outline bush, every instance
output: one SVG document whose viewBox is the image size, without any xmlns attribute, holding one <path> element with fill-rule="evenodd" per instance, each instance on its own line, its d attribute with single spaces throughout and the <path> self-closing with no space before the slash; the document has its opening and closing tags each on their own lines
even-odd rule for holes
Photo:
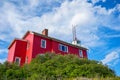
<svg viewBox="0 0 120 80">
<path fill-rule="evenodd" d="M 15 80 L 43 80 L 50 79 L 48 80 L 65 79 L 72 79 L 77 77 L 81 77 L 92 78 L 97 77 L 95 76 L 102 78 L 109 78 L 107 77 L 114 78 L 114 76 L 116 80 L 118 80 L 119 77 L 116 77 L 114 71 L 110 69 L 106 66 L 105 66 L 97 61 L 85 59 L 78 58 L 77 56 L 73 55 L 62 55 L 51 53 L 47 53 L 43 55 L 39 55 L 34 58 L 31 63 L 27 65 L 27 64 L 21 67 L 20 67 L 15 64 L 10 64 L 6 62 L 4 64 L 0 64 L 0 80 L 6 80 L 4 79 Z"/>
</svg>

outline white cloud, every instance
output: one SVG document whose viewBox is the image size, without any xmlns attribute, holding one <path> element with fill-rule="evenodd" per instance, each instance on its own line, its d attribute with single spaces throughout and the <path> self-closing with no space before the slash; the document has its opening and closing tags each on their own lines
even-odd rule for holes
<svg viewBox="0 0 120 80">
<path fill-rule="evenodd" d="M 119 12 L 120 12 L 120 4 L 116 4 L 118 5 L 116 7 Z"/>
<path fill-rule="evenodd" d="M 6 53 L 7 53 L 7 49 L 0 49 L 0 55 Z"/>
<path fill-rule="evenodd" d="M 106 2 L 106 0 L 102 0 L 102 2 Z"/>
<path fill-rule="evenodd" d="M 5 57 L 4 59 L 0 59 L 0 63 L 4 63 L 7 59 Z"/>
<path fill-rule="evenodd" d="M 104 7 L 99 6 L 95 6 L 94 9 L 96 10 L 94 10 L 97 14 L 97 15 L 101 17 L 106 16 L 108 16 L 112 14 L 115 10 L 115 8 L 109 9 L 108 10 Z"/>
<path fill-rule="evenodd" d="M 0 57 L 2 57 L 3 54 L 4 56 L 7 52 L 7 49 L 0 49 Z M 6 61 L 8 59 L 6 58 L 2 58 L 0 59 L 0 63 L 2 63 Z"/>
<path fill-rule="evenodd" d="M 79 39 L 83 42 L 83 44 L 89 47 L 100 46 L 98 45 L 103 45 L 104 42 L 101 42 L 99 37 L 98 36 L 97 32 L 99 27 L 102 26 L 110 26 L 110 28 L 114 28 L 112 24 L 112 26 L 108 23 L 111 23 L 111 19 L 115 19 L 110 17 L 114 16 L 112 14 L 115 10 L 116 8 L 108 10 L 107 11 L 104 7 L 98 6 L 93 6 L 93 4 L 89 3 L 85 0 L 77 0 L 69 1 L 67 0 L 62 3 L 60 7 L 55 8 L 50 12 L 46 13 L 41 16 L 33 16 L 29 14 L 30 13 L 25 11 L 28 10 L 29 10 L 30 6 L 32 6 L 32 9 L 36 9 L 36 8 L 40 3 L 41 0 L 40 1 L 36 0 L 30 0 L 29 2 L 29 6 L 28 4 L 27 7 L 24 5 L 20 6 L 20 8 L 8 2 L 5 2 L 1 9 L 0 18 L 1 18 L 0 22 L 1 26 L 1 30 L 0 31 L 5 32 L 9 32 L 9 34 L 0 33 L 1 36 L 2 34 L 2 37 L 0 37 L 2 40 L 9 39 L 7 40 L 12 39 L 15 37 L 19 37 L 19 38 L 28 30 L 39 32 L 44 28 L 48 28 L 50 32 L 51 35 L 56 35 L 57 38 L 61 39 L 60 36 L 64 35 L 63 38 L 63 39 L 67 38 L 65 36 L 70 37 L 71 37 L 72 32 L 71 27 L 72 29 L 72 25 L 78 25 L 77 28 L 77 35 Z M 46 2 L 48 3 L 46 4 L 51 4 L 48 2 L 53 2 L 50 0 Z M 26 12 L 26 14 L 28 13 L 28 15 L 23 15 L 25 14 L 23 12 Z M 23 11 L 19 11 L 22 7 Z M 116 27 L 117 28 L 120 26 Z M 57 1 L 59 0 L 55 0 Z M 100 0 L 96 0 L 98 1 Z M 42 2 L 44 2 L 43 0 Z M 56 34 L 54 34 L 55 32 Z M 6 24 L 8 25 L 5 25 Z"/>
<path fill-rule="evenodd" d="M 84 24 L 89 21 L 90 17 L 87 13 L 79 13 L 74 16 L 73 17 L 72 21 L 70 22 L 73 24 L 81 25 Z"/>
<path fill-rule="evenodd" d="M 94 4 L 100 1 L 101 0 L 91 0 L 93 4 Z"/>
<path fill-rule="evenodd" d="M 113 35 L 105 35 L 102 37 L 109 38 L 120 38 L 120 34 L 117 34 Z"/>
<path fill-rule="evenodd" d="M 39 0 L 31 0 L 29 1 L 30 5 L 30 8 L 36 7 L 39 3 Z"/>
<path fill-rule="evenodd" d="M 97 19 L 100 19 L 99 22 L 101 26 L 104 26 L 109 28 L 113 30 L 120 31 L 120 27 L 119 29 L 120 25 L 120 14 L 116 14 L 116 13 L 120 13 L 119 8 L 119 4 L 117 4 L 114 8 L 110 9 L 107 10 L 105 7 L 101 8 L 100 6 L 94 7 L 96 8 L 96 12 L 97 12 L 99 18 Z"/>
<path fill-rule="evenodd" d="M 103 64 L 108 64 L 108 65 L 111 65 L 114 66 L 118 61 L 120 57 L 120 55 L 119 55 L 120 52 L 119 50 L 116 50 L 109 53 L 105 57 L 103 60 L 101 60 Z M 114 64 L 114 65 L 113 65 Z"/>
<path fill-rule="evenodd" d="M 106 0 L 91 0 L 93 4 L 97 3 L 101 1 L 104 2 L 106 2 Z"/>
</svg>

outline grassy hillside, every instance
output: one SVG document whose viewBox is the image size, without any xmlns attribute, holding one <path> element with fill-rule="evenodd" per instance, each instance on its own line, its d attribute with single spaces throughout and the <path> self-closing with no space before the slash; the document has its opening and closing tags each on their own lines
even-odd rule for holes
<svg viewBox="0 0 120 80">
<path fill-rule="evenodd" d="M 44 55 L 39 55 L 34 59 L 33 59 L 31 63 L 27 65 L 27 64 L 22 67 L 20 67 L 15 64 L 10 64 L 6 62 L 4 64 L 0 64 L 0 80 L 58 80 L 56 79 L 63 80 L 81 80 L 114 80 L 120 80 L 120 78 L 115 75 L 114 71 L 110 69 L 106 66 L 103 65 L 103 64 L 96 61 L 84 59 L 78 58 L 77 56 L 71 55 L 58 55 L 51 53 L 47 53 Z"/>
</svg>

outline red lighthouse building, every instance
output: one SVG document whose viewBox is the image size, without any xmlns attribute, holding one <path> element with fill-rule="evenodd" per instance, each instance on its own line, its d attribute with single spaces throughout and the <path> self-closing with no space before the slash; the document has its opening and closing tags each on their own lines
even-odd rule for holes
<svg viewBox="0 0 120 80">
<path fill-rule="evenodd" d="M 26 32 L 26 33 L 23 37 L 22 39 L 14 39 L 8 48 L 9 49 L 8 54 L 8 56 L 7 61 L 12 63 L 16 62 L 20 65 L 22 66 L 22 65 L 26 63 L 30 63 L 32 59 L 36 57 L 36 55 L 41 54 L 43 54 L 47 52 L 53 52 L 57 54 L 60 53 L 64 55 L 65 54 L 73 54 L 77 55 L 81 58 L 87 58 L 87 49 L 78 45 L 73 44 L 62 41 L 48 36 L 48 29 L 44 29 L 42 32 L 42 34 L 41 34 L 34 32 L 30 31 Z"/>
</svg>

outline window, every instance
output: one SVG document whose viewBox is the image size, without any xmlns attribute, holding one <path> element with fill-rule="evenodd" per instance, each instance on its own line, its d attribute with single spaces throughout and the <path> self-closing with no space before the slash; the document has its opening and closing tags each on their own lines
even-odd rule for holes
<svg viewBox="0 0 120 80">
<path fill-rule="evenodd" d="M 15 64 L 16 62 L 19 66 L 20 64 L 21 58 L 19 57 L 15 57 Z"/>
<path fill-rule="evenodd" d="M 42 48 L 46 48 L 46 40 L 41 39 L 41 46 Z"/>
<path fill-rule="evenodd" d="M 83 53 L 82 50 L 79 50 L 79 56 L 82 57 L 83 57 Z"/>
<path fill-rule="evenodd" d="M 68 52 L 68 46 L 67 46 L 60 44 L 59 45 L 59 50 L 61 51 Z"/>
</svg>

